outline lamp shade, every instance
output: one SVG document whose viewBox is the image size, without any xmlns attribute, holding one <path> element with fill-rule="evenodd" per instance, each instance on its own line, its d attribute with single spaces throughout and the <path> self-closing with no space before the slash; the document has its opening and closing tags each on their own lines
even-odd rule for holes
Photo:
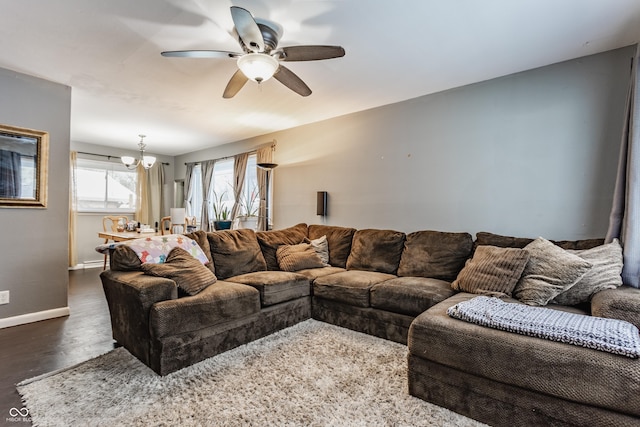
<svg viewBox="0 0 640 427">
<path fill-rule="evenodd" d="M 249 53 L 251 54 L 246 54 L 238 58 L 237 65 L 246 77 L 259 83 L 270 79 L 278 69 L 279 65 L 278 61 L 270 55 L 262 53 Z"/>
<path fill-rule="evenodd" d="M 186 209 L 184 208 L 171 208 L 170 211 L 171 221 L 172 225 L 184 225 L 186 221 L 185 222 L 186 214 Z"/>
</svg>

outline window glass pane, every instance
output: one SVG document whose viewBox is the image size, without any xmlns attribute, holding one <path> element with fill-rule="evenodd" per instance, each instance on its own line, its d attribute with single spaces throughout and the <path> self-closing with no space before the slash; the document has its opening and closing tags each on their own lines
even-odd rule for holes
<svg viewBox="0 0 640 427">
<path fill-rule="evenodd" d="M 135 170 L 128 170 L 118 163 L 103 161 L 83 159 L 77 159 L 77 185 L 78 211 L 135 212 L 137 174 Z"/>
<path fill-rule="evenodd" d="M 246 169 L 245 180 L 243 191 L 243 196 L 241 204 L 241 215 L 256 216 L 258 215 L 259 205 L 259 197 L 257 177 L 256 155 L 253 154 L 249 156 Z"/>
<path fill-rule="evenodd" d="M 213 186 L 212 184 L 209 200 L 211 200 L 210 213 L 210 218 L 215 219 L 215 215 L 213 211 L 213 203 L 217 203 L 221 200 L 221 206 L 219 206 L 221 211 L 227 211 L 229 216 L 234 204 L 233 177 L 234 158 L 217 161 L 214 166 L 213 177 Z"/>
<path fill-rule="evenodd" d="M 194 166 L 192 174 L 192 179 L 189 197 L 188 199 L 190 203 L 189 204 L 187 214 L 189 216 L 196 216 L 197 220 L 197 224 L 200 224 L 201 215 L 202 211 L 202 181 L 201 166 L 198 164 Z"/>
</svg>

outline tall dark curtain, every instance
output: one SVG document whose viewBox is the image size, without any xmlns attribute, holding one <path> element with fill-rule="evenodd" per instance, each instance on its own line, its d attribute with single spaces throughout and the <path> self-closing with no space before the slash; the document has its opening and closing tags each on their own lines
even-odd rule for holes
<svg viewBox="0 0 640 427">
<path fill-rule="evenodd" d="M 0 197 L 5 198 L 21 198 L 21 187 L 22 183 L 21 176 L 21 154 L 14 152 L 0 149 Z"/>
<path fill-rule="evenodd" d="M 623 283 L 638 288 L 640 287 L 640 84 L 640 71 L 638 64 L 640 48 L 636 45 L 636 53 L 632 63 L 632 69 L 627 100 L 627 107 L 623 131 L 614 197 L 606 240 L 608 242 L 615 238 L 619 239 L 623 247 L 624 265 L 622 275 Z"/>
</svg>

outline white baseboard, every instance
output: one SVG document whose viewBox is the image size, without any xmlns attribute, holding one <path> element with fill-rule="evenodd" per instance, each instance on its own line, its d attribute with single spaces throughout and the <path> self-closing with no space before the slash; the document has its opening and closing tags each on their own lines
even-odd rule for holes
<svg viewBox="0 0 640 427">
<path fill-rule="evenodd" d="M 59 308 L 37 312 L 0 319 L 0 329 L 6 328 L 29 323 L 45 320 L 67 316 L 70 314 L 70 310 L 68 306 Z"/>
<path fill-rule="evenodd" d="M 70 270 L 78 270 L 94 268 L 103 268 L 104 266 L 104 260 L 98 260 L 96 261 L 86 261 L 83 263 L 76 264 L 75 266 L 67 268 Z"/>
</svg>

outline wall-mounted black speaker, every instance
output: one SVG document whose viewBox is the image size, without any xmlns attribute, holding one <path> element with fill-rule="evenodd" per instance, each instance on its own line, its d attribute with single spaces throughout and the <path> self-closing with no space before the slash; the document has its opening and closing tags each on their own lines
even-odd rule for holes
<svg viewBox="0 0 640 427">
<path fill-rule="evenodd" d="M 327 216 L 327 192 L 325 191 L 318 191 L 317 194 L 317 215 L 323 216 Z"/>
</svg>

